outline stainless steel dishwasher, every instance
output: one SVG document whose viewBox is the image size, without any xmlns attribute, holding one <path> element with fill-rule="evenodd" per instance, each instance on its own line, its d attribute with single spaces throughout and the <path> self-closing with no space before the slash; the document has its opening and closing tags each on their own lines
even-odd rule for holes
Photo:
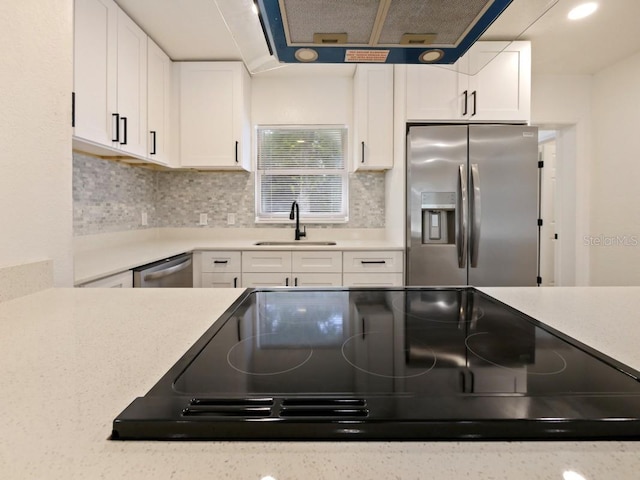
<svg viewBox="0 0 640 480">
<path fill-rule="evenodd" d="M 188 288 L 193 287 L 193 278 L 192 253 L 185 253 L 148 264 L 133 269 L 133 276 L 134 288 Z"/>
</svg>

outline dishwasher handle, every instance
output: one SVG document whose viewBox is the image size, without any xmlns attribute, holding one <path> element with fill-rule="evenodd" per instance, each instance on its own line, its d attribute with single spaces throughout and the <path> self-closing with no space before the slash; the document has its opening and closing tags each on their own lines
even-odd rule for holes
<svg viewBox="0 0 640 480">
<path fill-rule="evenodd" d="M 144 276 L 144 281 L 150 281 L 160 279 L 166 277 L 183 270 L 189 267 L 192 263 L 192 259 L 190 258 L 185 261 L 174 266 L 155 272 L 148 274 Z"/>
</svg>

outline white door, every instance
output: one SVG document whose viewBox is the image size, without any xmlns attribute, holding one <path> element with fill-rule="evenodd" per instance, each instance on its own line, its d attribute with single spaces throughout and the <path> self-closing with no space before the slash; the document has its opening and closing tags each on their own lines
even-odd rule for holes
<svg viewBox="0 0 640 480">
<path fill-rule="evenodd" d="M 542 171 L 541 198 L 541 215 L 543 220 L 543 224 L 541 228 L 540 261 L 540 266 L 542 281 L 542 286 L 555 286 L 555 273 L 556 251 L 557 242 L 555 237 L 557 230 L 555 209 L 556 187 L 556 144 L 555 139 L 544 143 L 539 146 L 540 158 L 544 163 Z"/>
</svg>

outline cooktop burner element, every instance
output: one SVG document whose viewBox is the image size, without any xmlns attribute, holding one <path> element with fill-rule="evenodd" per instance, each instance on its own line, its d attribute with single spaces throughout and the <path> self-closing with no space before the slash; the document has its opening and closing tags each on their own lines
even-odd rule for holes
<svg viewBox="0 0 640 480">
<path fill-rule="evenodd" d="M 275 333 L 267 333 L 244 339 L 232 346 L 227 353 L 227 358 L 228 364 L 239 372 L 249 375 L 272 375 L 286 373 L 291 371 L 303 365 L 311 358 L 313 351 L 310 347 L 305 348 L 304 343 L 301 343 L 298 348 L 289 350 L 285 352 L 278 352 L 274 355 L 267 355 L 264 361 L 255 361 L 255 356 L 251 354 L 256 350 L 256 345 L 267 345 L 275 339 Z"/>
<path fill-rule="evenodd" d="M 272 289 L 248 290 L 235 302 L 144 397 L 138 398 L 114 420 L 112 439 L 522 439 L 640 439 L 640 384 L 637 372 L 472 288 L 409 288 L 405 289 Z"/>
</svg>

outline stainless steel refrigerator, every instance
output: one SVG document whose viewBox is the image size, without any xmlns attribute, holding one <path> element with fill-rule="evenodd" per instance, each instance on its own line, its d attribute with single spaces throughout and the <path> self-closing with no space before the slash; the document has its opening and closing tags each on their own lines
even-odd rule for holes
<svg viewBox="0 0 640 480">
<path fill-rule="evenodd" d="M 538 274 L 538 181 L 537 127 L 506 125 L 427 125 L 410 127 L 407 142 L 407 222 L 406 283 L 411 286 L 426 285 L 520 286 L 536 286 Z"/>
</svg>

